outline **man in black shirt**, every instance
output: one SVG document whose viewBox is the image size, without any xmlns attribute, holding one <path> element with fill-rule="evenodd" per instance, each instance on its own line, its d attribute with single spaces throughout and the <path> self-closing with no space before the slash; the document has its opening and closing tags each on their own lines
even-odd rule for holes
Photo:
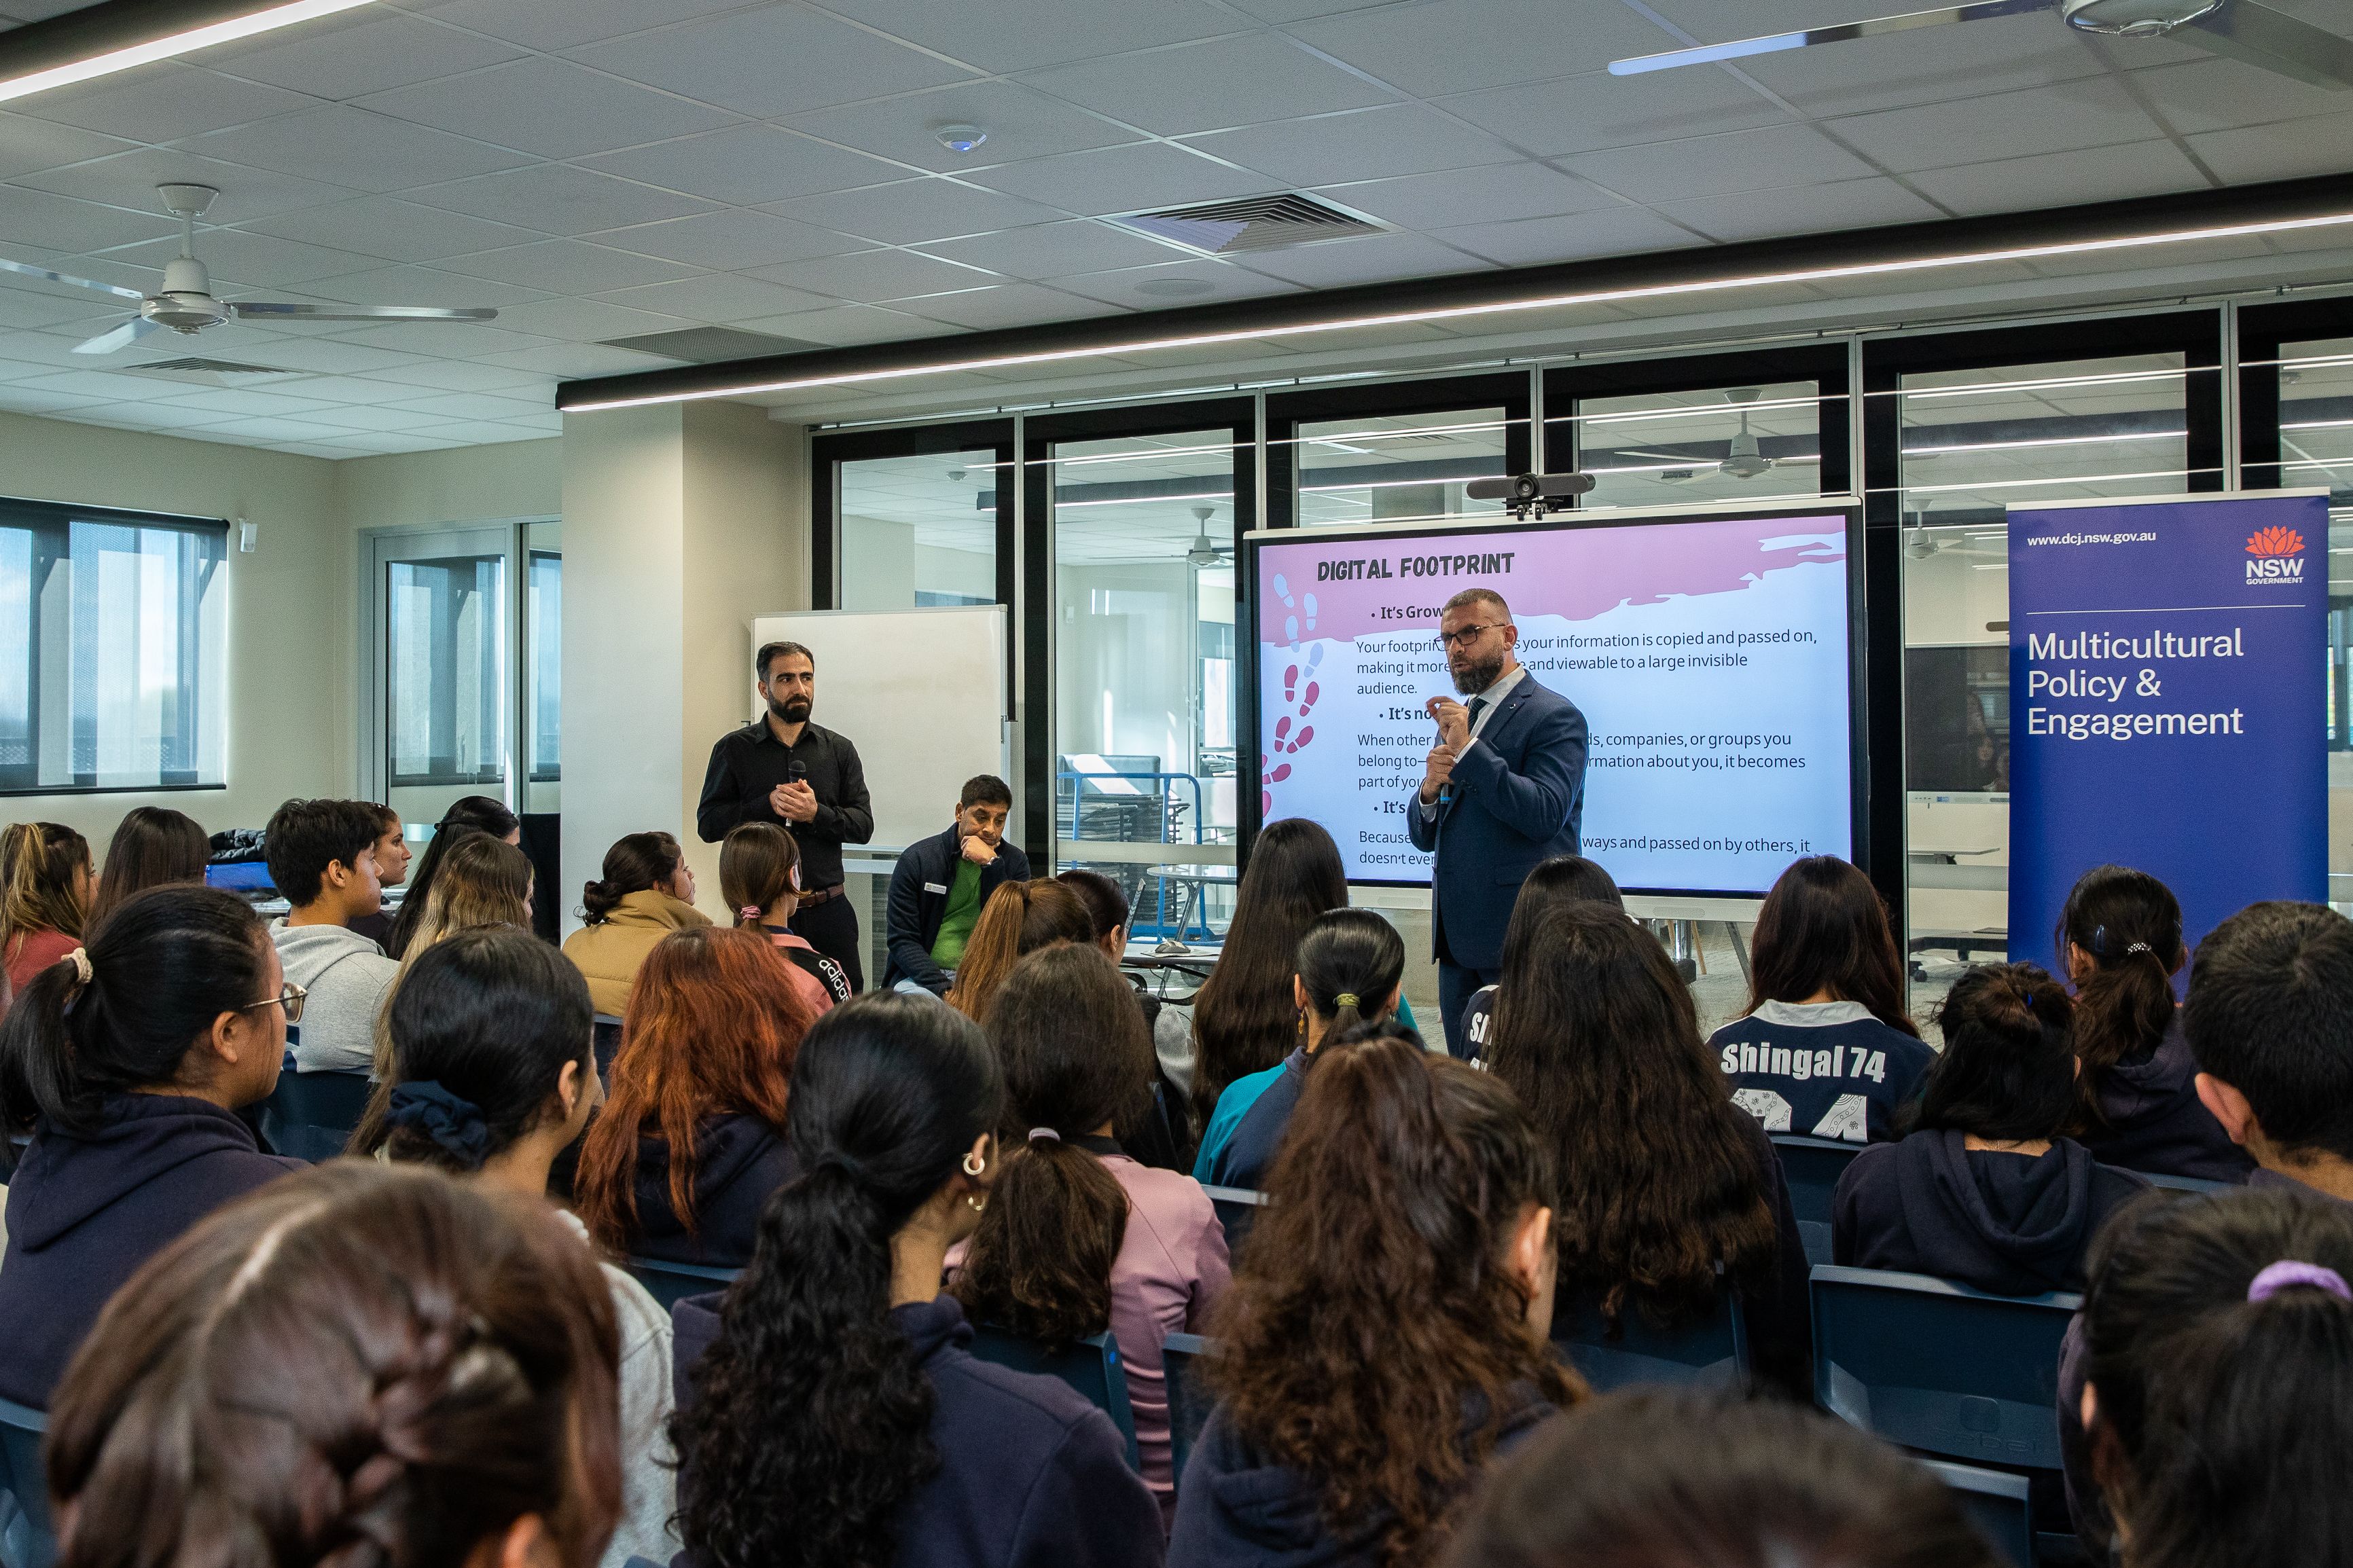
<svg viewBox="0 0 2353 1568">
<path fill-rule="evenodd" d="M 863 989 L 859 921 L 845 893 L 841 845 L 871 842 L 874 818 L 859 754 L 848 738 L 810 722 L 814 699 L 814 660 L 808 649 L 796 642 L 776 642 L 761 647 L 754 664 L 767 713 L 714 743 L 697 813 L 697 829 L 704 843 L 719 843 L 733 827 L 749 821 L 776 821 L 794 836 L 800 848 L 804 887 L 791 925 L 795 932 L 841 966 L 855 991 Z"/>
</svg>

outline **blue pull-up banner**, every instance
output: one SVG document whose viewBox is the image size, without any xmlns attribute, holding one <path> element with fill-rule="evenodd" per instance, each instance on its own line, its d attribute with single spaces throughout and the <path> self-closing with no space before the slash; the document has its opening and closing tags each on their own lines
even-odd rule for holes
<svg viewBox="0 0 2353 1568">
<path fill-rule="evenodd" d="M 2327 495 L 2316 490 L 2009 508 L 2011 811 L 2009 913 L 2010 956 L 2052 964 L 2052 934 L 2073 881 L 2104 862 L 2138 868 L 2166 881 L 2182 903 L 2185 941 L 2191 945 L 2226 916 L 2258 900 L 2326 900 L 2327 894 L 2325 648 L 2328 566 Z"/>
</svg>

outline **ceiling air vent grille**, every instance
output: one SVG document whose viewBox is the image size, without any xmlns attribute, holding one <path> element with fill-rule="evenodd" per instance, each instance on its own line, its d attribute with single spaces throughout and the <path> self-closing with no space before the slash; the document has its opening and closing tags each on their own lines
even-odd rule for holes
<svg viewBox="0 0 2353 1568">
<path fill-rule="evenodd" d="M 1318 198 L 1294 193 L 1205 204 L 1127 216 L 1110 220 L 1137 232 L 1205 254 L 1229 254 L 1270 249 L 1385 232 L 1382 224 Z"/>
<path fill-rule="evenodd" d="M 293 369 L 240 363 L 197 356 L 186 356 L 121 367 L 125 373 L 198 384 L 234 386 L 299 377 L 308 373 Z"/>
</svg>

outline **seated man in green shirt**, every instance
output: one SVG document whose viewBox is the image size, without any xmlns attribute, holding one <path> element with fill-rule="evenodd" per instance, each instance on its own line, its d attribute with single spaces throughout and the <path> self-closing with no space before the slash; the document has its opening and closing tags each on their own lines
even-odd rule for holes
<svg viewBox="0 0 2353 1568">
<path fill-rule="evenodd" d="M 1029 865 L 1020 847 L 1003 841 L 1012 803 L 1008 785 L 994 775 L 977 775 L 964 784 L 949 829 L 911 846 L 901 857 L 892 877 L 887 916 L 889 955 L 884 988 L 927 991 L 944 997 L 983 905 L 997 887 L 1007 881 L 1029 879 Z"/>
</svg>

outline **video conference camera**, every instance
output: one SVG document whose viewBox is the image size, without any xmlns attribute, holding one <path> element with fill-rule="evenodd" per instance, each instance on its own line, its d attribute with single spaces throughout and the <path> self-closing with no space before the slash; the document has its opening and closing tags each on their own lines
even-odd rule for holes
<svg viewBox="0 0 2353 1568">
<path fill-rule="evenodd" d="M 1501 500 L 1514 520 L 1541 519 L 1549 510 L 1567 510 L 1572 498 L 1593 490 L 1597 482 L 1589 473 L 1573 472 L 1555 474 L 1525 474 L 1511 478 L 1481 479 L 1470 481 L 1465 489 L 1468 499 Z"/>
</svg>

